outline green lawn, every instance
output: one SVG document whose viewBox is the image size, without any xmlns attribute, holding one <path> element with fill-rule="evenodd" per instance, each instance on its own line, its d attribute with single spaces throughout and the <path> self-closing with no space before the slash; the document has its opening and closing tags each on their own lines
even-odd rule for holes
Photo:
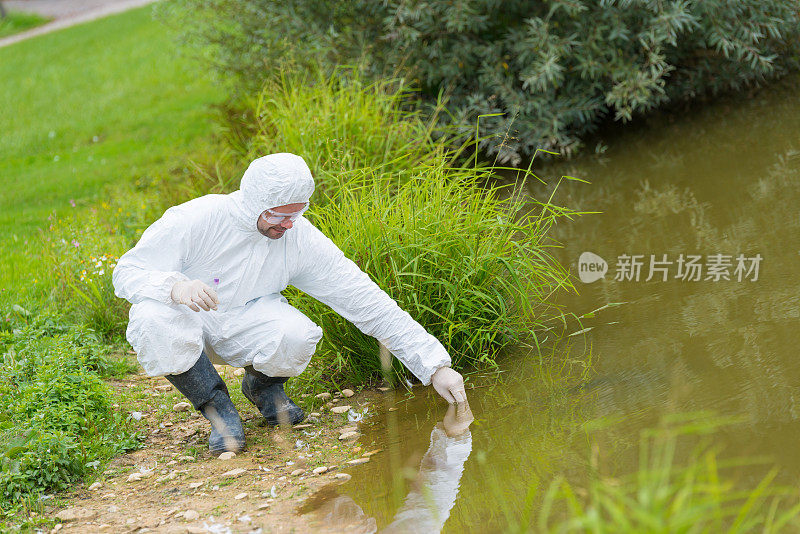
<svg viewBox="0 0 800 534">
<path fill-rule="evenodd" d="M 52 20 L 35 14 L 12 12 L 8 12 L 6 18 L 0 20 L 0 38 L 15 34 L 43 24 Z"/>
<path fill-rule="evenodd" d="M 105 184 L 162 174 L 212 145 L 212 123 L 208 105 L 223 99 L 224 94 L 198 66 L 179 52 L 171 30 L 152 18 L 152 5 L 0 48 L 0 167 L 0 255 L 5 265 L 0 274 L 1 303 L 9 304 L 13 294 L 26 294 L 44 265 L 38 258 L 37 229 L 45 225 L 50 212 L 63 213 L 99 199 Z"/>
</svg>

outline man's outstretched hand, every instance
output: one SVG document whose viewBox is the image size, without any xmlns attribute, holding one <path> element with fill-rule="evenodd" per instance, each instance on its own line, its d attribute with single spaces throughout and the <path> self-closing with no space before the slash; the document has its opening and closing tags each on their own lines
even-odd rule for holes
<svg viewBox="0 0 800 534">
<path fill-rule="evenodd" d="M 436 391 L 449 403 L 458 403 L 467 402 L 463 378 L 458 372 L 449 367 L 441 367 L 435 371 L 431 378 L 431 383 Z"/>
<path fill-rule="evenodd" d="M 200 280 L 193 280 L 191 281 L 179 281 L 174 284 L 171 291 L 171 297 L 173 301 L 179 304 L 184 304 L 194 311 L 199 313 L 200 309 L 207 311 L 212 309 L 217 310 L 219 302 L 216 291 Z"/>
</svg>

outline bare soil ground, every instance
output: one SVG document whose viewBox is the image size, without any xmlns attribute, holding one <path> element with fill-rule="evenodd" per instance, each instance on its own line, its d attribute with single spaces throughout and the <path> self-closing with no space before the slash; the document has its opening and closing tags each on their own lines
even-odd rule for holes
<svg viewBox="0 0 800 534">
<path fill-rule="evenodd" d="M 71 493 L 59 495 L 44 513 L 58 521 L 50 532 L 90 533 L 95 532 L 124 533 L 164 532 L 168 533 L 309 532 L 320 530 L 311 517 L 298 515 L 297 509 L 308 496 L 328 486 L 347 482 L 346 470 L 378 453 L 358 443 L 358 435 L 343 440 L 339 438 L 344 430 L 357 430 L 357 423 L 348 422 L 346 414 L 331 413 L 331 408 L 346 405 L 356 408 L 368 405 L 377 393 L 364 391 L 348 399 L 337 393 L 332 399 L 303 398 L 317 410 L 302 424 L 286 430 L 262 426 L 260 413 L 240 395 L 234 369 L 225 367 L 221 373 L 243 418 L 248 445 L 248 449 L 228 461 L 211 455 L 206 448 L 210 424 L 192 409 L 176 411 L 175 405 L 186 400 L 165 380 L 138 376 L 113 382 L 120 396 L 120 410 L 141 410 L 142 417 L 137 423 L 146 440 L 142 449 L 122 456 L 112 462 L 98 480 L 75 488 Z"/>
</svg>

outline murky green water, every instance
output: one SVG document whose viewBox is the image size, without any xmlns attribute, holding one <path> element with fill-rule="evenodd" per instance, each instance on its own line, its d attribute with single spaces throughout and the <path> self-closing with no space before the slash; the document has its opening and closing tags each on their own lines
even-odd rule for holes
<svg viewBox="0 0 800 534">
<path fill-rule="evenodd" d="M 576 359 L 570 369 L 542 372 L 536 354 L 520 355 L 506 365 L 501 379 L 472 377 L 477 388 L 468 392 L 475 422 L 456 438 L 447 436 L 446 405 L 431 392 L 419 389 L 387 396 L 385 410 L 367 425 L 364 449 L 383 448 L 368 464 L 351 469 L 354 478 L 326 496 L 323 520 L 332 528 L 338 516 L 367 530 L 435 532 L 443 523 L 445 532 L 495 532 L 525 518 L 526 498 L 545 488 L 556 475 L 580 481 L 592 453 L 604 472 L 622 475 L 636 470 L 639 433 L 670 414 L 703 411 L 742 419 L 711 437 L 721 456 L 766 456 L 781 469 L 780 481 L 792 484 L 800 478 L 800 216 L 800 77 L 754 94 L 713 104 L 679 117 L 657 118 L 632 126 L 609 143 L 608 152 L 542 170 L 542 177 L 563 173 L 589 180 L 593 184 L 563 183 L 555 201 L 573 208 L 603 212 L 558 226 L 557 238 L 565 245 L 558 255 L 577 277 L 581 253 L 589 251 L 608 262 L 606 277 L 589 284 L 576 282 L 581 295 L 563 299 L 567 309 L 579 315 L 609 303 L 626 303 L 602 311 L 569 330 L 592 329 L 554 348 L 557 360 Z M 576 387 L 580 361 L 591 355 L 593 369 L 588 379 Z M 586 434 L 581 425 L 597 419 L 617 420 L 612 426 Z M 626 255 L 642 261 L 638 281 L 635 271 L 621 269 Z M 678 268 L 693 255 L 701 272 Z M 754 479 L 764 475 L 768 466 L 751 468 Z M 647 282 L 653 258 L 660 262 Z M 759 255 L 757 279 L 752 265 Z"/>
</svg>

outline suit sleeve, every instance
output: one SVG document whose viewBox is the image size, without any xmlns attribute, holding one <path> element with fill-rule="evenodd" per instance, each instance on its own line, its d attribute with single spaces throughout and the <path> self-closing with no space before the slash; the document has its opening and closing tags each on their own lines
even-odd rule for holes
<svg viewBox="0 0 800 534">
<path fill-rule="evenodd" d="M 181 217 L 176 208 L 171 208 L 144 232 L 136 246 L 121 257 L 117 263 L 112 276 L 112 280 L 116 295 L 134 304 L 141 302 L 146 299 L 152 299 L 167 304 L 171 303 L 171 289 L 176 282 L 190 279 L 181 272 L 182 267 L 189 250 L 188 244 L 190 240 L 190 225 L 186 219 Z"/>
<path fill-rule="evenodd" d="M 318 230 L 309 224 L 299 242 L 299 261 L 297 270 L 289 283 L 327 305 L 366 334 L 375 337 L 425 385 L 430 384 L 432 375 L 438 368 L 451 365 L 450 356 L 440 342 L 430 334 L 406 312 L 365 273 L 352 261 L 346 257 L 338 247 Z"/>
</svg>

